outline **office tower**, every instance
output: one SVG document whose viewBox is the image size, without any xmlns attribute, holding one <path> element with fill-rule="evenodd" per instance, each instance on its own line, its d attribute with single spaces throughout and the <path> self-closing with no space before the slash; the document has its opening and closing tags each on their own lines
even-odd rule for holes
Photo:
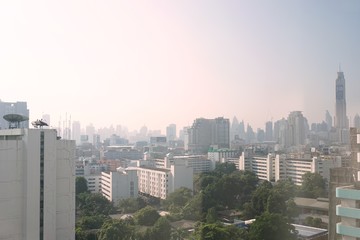
<svg viewBox="0 0 360 240">
<path fill-rule="evenodd" d="M 305 131 L 306 125 L 305 127 L 306 122 L 305 119 L 302 114 L 301 111 L 294 111 L 289 114 L 287 121 L 288 121 L 288 139 L 287 146 L 294 146 L 303 145 L 305 142 L 305 137 L 306 129 Z"/>
<path fill-rule="evenodd" d="M 239 136 L 241 139 L 245 139 L 246 138 L 245 127 L 244 121 L 241 121 L 239 124 Z"/>
<path fill-rule="evenodd" d="M 265 138 L 265 131 L 262 129 L 258 128 L 257 131 L 257 142 L 261 143 L 264 142 Z"/>
<path fill-rule="evenodd" d="M 166 137 L 168 142 L 171 141 L 177 140 L 176 139 L 176 125 L 174 124 L 169 124 L 171 125 L 167 126 L 166 131 Z"/>
<path fill-rule="evenodd" d="M 72 124 L 72 140 L 75 140 L 76 141 L 76 145 L 80 145 L 81 141 L 80 142 L 81 130 L 81 126 L 79 121 L 74 121 Z"/>
<path fill-rule="evenodd" d="M 233 120 L 231 124 L 230 134 L 231 140 L 234 140 L 236 135 L 237 136 L 239 137 L 240 133 L 240 132 L 238 119 L 234 116 Z"/>
<path fill-rule="evenodd" d="M 273 125 L 272 121 L 268 121 L 267 123 L 266 121 L 265 128 L 265 140 L 268 141 L 273 141 Z"/>
<path fill-rule="evenodd" d="M 358 129 L 360 129 L 360 116 L 357 114 L 356 114 L 353 121 L 354 126 L 352 126 Z"/>
<path fill-rule="evenodd" d="M 95 127 L 91 124 L 87 126 L 86 125 L 86 130 L 85 130 L 87 137 L 88 135 L 88 139 L 92 144 L 94 139 L 93 138 L 93 137 L 95 133 Z"/>
<path fill-rule="evenodd" d="M 248 123 L 247 125 L 246 133 L 246 137 L 245 139 L 247 143 L 253 143 L 255 140 L 255 134 L 252 128 Z"/>
<path fill-rule="evenodd" d="M 336 80 L 336 108 L 335 123 L 335 127 L 338 129 L 348 129 L 348 121 L 346 113 L 346 102 L 345 81 L 344 74 L 342 71 L 338 71 L 338 76 Z"/>
<path fill-rule="evenodd" d="M 230 144 L 230 123 L 228 119 L 221 117 L 215 119 L 211 119 L 199 118 L 195 120 L 192 126 L 188 129 L 189 139 L 188 146 L 188 150 L 194 153 L 206 153 L 211 145 L 216 145 L 217 148 L 229 148 Z"/>
<path fill-rule="evenodd" d="M 325 121 L 327 125 L 327 130 L 330 131 L 332 127 L 332 117 L 329 112 L 328 109 L 325 114 Z"/>
<path fill-rule="evenodd" d="M 0 99 L 0 129 L 6 129 L 9 127 L 9 123 L 4 119 L 3 118 L 4 115 L 9 114 L 17 114 L 29 117 L 29 111 L 27 108 L 27 103 L 25 102 L 2 102 Z M 29 126 L 29 121 L 24 121 L 20 123 L 20 128 L 28 128 Z"/>
<path fill-rule="evenodd" d="M 73 141 L 58 139 L 56 130 L 52 129 L 19 129 L 12 129 L 0 130 L 0 235 L 0 239 L 17 239 L 32 240 L 37 239 L 41 240 L 54 239 L 75 239 L 75 145 Z"/>
</svg>

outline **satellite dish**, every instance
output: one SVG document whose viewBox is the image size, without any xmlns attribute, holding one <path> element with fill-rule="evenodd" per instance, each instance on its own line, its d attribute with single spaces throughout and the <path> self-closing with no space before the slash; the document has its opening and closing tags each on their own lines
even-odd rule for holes
<svg viewBox="0 0 360 240">
<path fill-rule="evenodd" d="M 18 114 L 7 114 L 2 117 L 7 121 L 8 121 L 9 125 L 9 129 L 18 128 L 20 127 L 20 122 L 26 121 L 30 119 L 26 116 Z"/>
</svg>

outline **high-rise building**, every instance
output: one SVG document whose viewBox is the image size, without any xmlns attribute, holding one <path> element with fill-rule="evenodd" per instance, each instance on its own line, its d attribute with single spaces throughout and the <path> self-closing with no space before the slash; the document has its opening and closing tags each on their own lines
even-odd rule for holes
<svg viewBox="0 0 360 240">
<path fill-rule="evenodd" d="M 27 107 L 27 103 L 25 102 L 2 102 L 0 99 L 0 129 L 5 129 L 9 128 L 9 123 L 4 119 L 3 118 L 4 115 L 9 114 L 17 114 L 29 117 L 29 111 Z M 29 126 L 29 121 L 24 121 L 22 122 L 21 122 L 19 127 L 22 128 L 28 128 Z"/>
<path fill-rule="evenodd" d="M 265 140 L 268 141 L 273 141 L 273 123 L 272 121 L 268 121 L 267 123 L 266 121 L 265 128 Z"/>
<path fill-rule="evenodd" d="M 348 126 L 348 121 L 346 113 L 346 102 L 345 81 L 344 74 L 341 70 L 338 72 L 338 76 L 336 80 L 336 104 L 335 127 L 338 129 L 348 129 L 349 125 Z"/>
<path fill-rule="evenodd" d="M 81 126 L 79 121 L 74 121 L 72 124 L 72 140 L 75 140 L 76 141 L 76 145 L 80 145 L 81 141 L 80 142 L 81 130 Z"/>
<path fill-rule="evenodd" d="M 358 129 L 360 129 L 360 117 L 357 113 L 354 118 L 353 123 L 354 125 L 352 126 Z"/>
<path fill-rule="evenodd" d="M 301 111 L 294 111 L 289 114 L 288 119 L 288 139 L 287 146 L 294 146 L 303 145 L 305 142 L 306 132 L 305 119 L 302 114 Z"/>
<path fill-rule="evenodd" d="M 188 129 L 189 139 L 188 150 L 194 153 L 206 153 L 211 145 L 215 145 L 219 148 L 229 148 L 230 144 L 230 124 L 229 120 L 222 117 L 211 119 L 199 118 L 195 120 L 191 128 Z"/>
<path fill-rule="evenodd" d="M 328 131 L 330 131 L 332 127 L 332 117 L 329 112 L 328 109 L 325 114 L 325 123 L 326 121 Z"/>
<path fill-rule="evenodd" d="M 176 124 L 169 124 L 171 125 L 167 126 L 166 131 L 166 137 L 168 142 L 171 141 L 172 141 L 176 140 L 177 136 L 176 135 Z"/>
<path fill-rule="evenodd" d="M 41 240 L 52 239 L 75 239 L 75 146 L 74 141 L 58 139 L 56 130 L 52 129 L 19 129 L 10 129 L 0 130 L 0 235 L 0 239 L 19 239 L 32 240 L 37 239 Z"/>
<path fill-rule="evenodd" d="M 238 118 L 237 120 L 236 116 L 235 115 L 231 124 L 230 134 L 231 140 L 234 140 L 236 135 L 237 136 L 239 137 L 240 133 Z"/>
</svg>

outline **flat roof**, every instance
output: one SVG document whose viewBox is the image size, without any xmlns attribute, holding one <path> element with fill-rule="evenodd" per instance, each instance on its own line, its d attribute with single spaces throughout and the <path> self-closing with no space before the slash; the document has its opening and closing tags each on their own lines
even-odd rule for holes
<svg viewBox="0 0 360 240">
<path fill-rule="evenodd" d="M 328 199 L 320 198 L 319 199 L 307 198 L 296 197 L 295 196 L 294 201 L 297 206 L 310 208 L 315 209 L 325 210 L 328 211 L 329 207 L 329 201 Z"/>
<path fill-rule="evenodd" d="M 301 237 L 312 237 L 326 235 L 328 232 L 328 230 L 326 229 L 317 228 L 303 225 L 293 224 L 292 224 L 295 228 L 296 231 L 298 231 L 298 235 Z"/>
<path fill-rule="evenodd" d="M 157 171 L 168 172 L 170 172 L 170 169 L 158 168 L 148 167 L 144 166 L 140 166 L 139 168 L 138 166 L 138 170 L 145 169 Z"/>
</svg>

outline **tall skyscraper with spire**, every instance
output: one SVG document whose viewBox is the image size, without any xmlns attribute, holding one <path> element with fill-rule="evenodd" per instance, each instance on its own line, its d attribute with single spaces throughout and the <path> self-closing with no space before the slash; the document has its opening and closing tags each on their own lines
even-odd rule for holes
<svg viewBox="0 0 360 240">
<path fill-rule="evenodd" d="M 335 127 L 338 129 L 347 129 L 349 128 L 348 121 L 346 113 L 346 103 L 345 86 L 345 82 L 344 73 L 339 68 L 338 76 L 336 80 L 336 104 Z"/>
</svg>

